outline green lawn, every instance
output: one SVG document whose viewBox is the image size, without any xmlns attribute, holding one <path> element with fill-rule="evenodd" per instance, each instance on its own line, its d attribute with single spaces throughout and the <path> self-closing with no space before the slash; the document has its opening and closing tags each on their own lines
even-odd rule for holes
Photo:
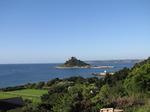
<svg viewBox="0 0 150 112">
<path fill-rule="evenodd" d="M 14 97 L 19 97 L 16 95 L 7 94 L 3 93 L 0 93 L 0 99 L 2 99 Z"/>
<path fill-rule="evenodd" d="M 14 91 L 4 92 L 0 93 L 0 99 L 2 99 L 14 97 L 20 97 L 20 96 L 24 99 L 30 99 L 34 102 L 40 102 L 41 101 L 40 96 L 48 92 L 47 90 L 43 90 L 31 89 L 26 89 L 22 90 L 18 90 Z"/>
<path fill-rule="evenodd" d="M 22 90 L 11 91 L 8 93 L 13 93 L 27 95 L 36 95 L 40 96 L 48 92 L 47 90 L 43 90 L 33 89 L 24 89 Z"/>
</svg>

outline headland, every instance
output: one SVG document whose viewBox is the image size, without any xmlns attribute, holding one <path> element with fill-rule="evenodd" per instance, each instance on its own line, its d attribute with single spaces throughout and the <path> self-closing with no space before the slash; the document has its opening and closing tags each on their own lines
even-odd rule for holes
<svg viewBox="0 0 150 112">
<path fill-rule="evenodd" d="M 63 64 L 59 66 L 55 67 L 56 68 L 115 68 L 115 66 L 93 66 L 82 61 L 77 59 L 78 58 L 72 57 L 71 58 L 67 58 L 69 59 Z"/>
</svg>

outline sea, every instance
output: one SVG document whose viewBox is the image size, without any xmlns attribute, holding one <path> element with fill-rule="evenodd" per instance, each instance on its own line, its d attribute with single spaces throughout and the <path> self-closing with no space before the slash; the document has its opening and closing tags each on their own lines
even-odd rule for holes
<svg viewBox="0 0 150 112">
<path fill-rule="evenodd" d="M 108 72 L 114 72 L 119 70 L 125 67 L 130 68 L 135 64 L 135 62 L 125 63 L 111 63 L 105 62 L 107 63 L 102 62 L 100 63 L 90 63 L 91 65 L 100 66 L 115 66 L 115 68 L 54 68 L 57 66 L 61 65 L 62 63 L 36 64 L 0 64 L 0 88 L 16 86 L 23 85 L 27 83 L 37 83 L 40 81 L 47 81 L 56 78 L 61 78 L 59 79 L 68 78 L 74 76 L 81 76 L 85 78 L 90 77 L 97 77 L 101 78 L 103 76 L 93 76 L 92 73 L 100 73 L 105 71 L 106 70 Z"/>
</svg>

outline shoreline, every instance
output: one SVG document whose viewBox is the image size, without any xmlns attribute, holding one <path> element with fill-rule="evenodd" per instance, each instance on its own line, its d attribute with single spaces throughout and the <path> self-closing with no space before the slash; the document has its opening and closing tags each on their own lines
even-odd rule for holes
<svg viewBox="0 0 150 112">
<path fill-rule="evenodd" d="M 115 68 L 115 66 L 87 66 L 83 67 L 85 66 L 81 67 L 61 67 L 58 66 L 54 68 Z"/>
<path fill-rule="evenodd" d="M 93 76 L 106 76 L 108 74 L 104 72 L 102 73 L 97 74 L 99 73 L 92 73 Z M 114 72 L 108 72 L 109 75 L 114 75 Z"/>
</svg>

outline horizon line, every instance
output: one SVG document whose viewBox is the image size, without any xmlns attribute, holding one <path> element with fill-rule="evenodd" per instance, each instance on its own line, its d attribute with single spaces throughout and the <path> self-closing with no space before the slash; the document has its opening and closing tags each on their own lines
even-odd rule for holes
<svg viewBox="0 0 150 112">
<path fill-rule="evenodd" d="M 3 65 L 6 64 L 4 65 L 9 64 L 54 64 L 65 63 L 63 62 L 18 62 L 14 63 L 0 63 L 0 65 Z M 123 61 L 128 60 L 126 61 L 133 60 L 137 60 L 141 61 L 146 59 L 109 59 L 107 60 L 81 60 L 85 62 L 92 61 Z"/>
</svg>

